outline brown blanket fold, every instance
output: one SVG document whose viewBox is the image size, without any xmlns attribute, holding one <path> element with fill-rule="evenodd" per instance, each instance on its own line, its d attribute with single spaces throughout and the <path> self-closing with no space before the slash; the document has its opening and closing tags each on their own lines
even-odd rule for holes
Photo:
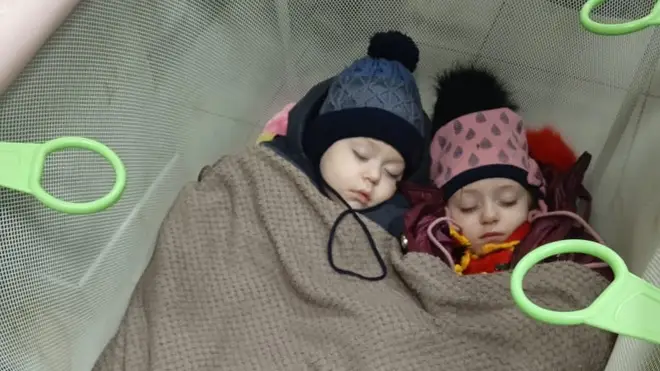
<svg viewBox="0 0 660 371">
<path fill-rule="evenodd" d="M 326 246 L 331 224 L 344 209 L 321 196 L 304 174 L 266 147 L 255 147 L 239 155 L 223 157 L 198 182 L 184 187 L 162 225 L 153 258 L 136 288 L 119 330 L 96 363 L 95 371 L 174 370 L 434 370 L 455 371 L 603 370 L 613 343 L 613 335 L 584 326 L 558 327 L 535 322 L 519 312 L 510 297 L 507 273 L 458 277 L 436 257 L 422 254 L 401 255 L 397 241 L 373 222 L 365 221 L 387 262 L 389 273 L 383 281 L 371 282 L 337 274 L 328 264 Z M 571 263 L 553 263 L 532 271 L 525 281 L 529 298 L 552 309 L 575 309 L 587 306 L 607 284 L 598 274 Z M 353 218 L 344 218 L 335 237 L 334 254 L 336 265 L 367 275 L 378 275 L 380 269 L 367 243 L 364 232 Z"/>
</svg>

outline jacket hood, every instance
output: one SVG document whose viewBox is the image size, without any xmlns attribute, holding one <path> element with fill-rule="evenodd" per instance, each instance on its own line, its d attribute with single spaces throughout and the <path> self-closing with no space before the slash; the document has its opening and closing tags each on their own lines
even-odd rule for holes
<svg viewBox="0 0 660 371">
<path fill-rule="evenodd" d="M 308 161 L 303 149 L 303 134 L 306 126 L 318 116 L 319 111 L 327 96 L 328 90 L 334 79 L 334 77 L 325 80 L 315 85 L 307 92 L 303 98 L 298 101 L 289 113 L 289 122 L 287 128 L 287 133 L 286 137 L 287 145 L 292 155 Z"/>
</svg>

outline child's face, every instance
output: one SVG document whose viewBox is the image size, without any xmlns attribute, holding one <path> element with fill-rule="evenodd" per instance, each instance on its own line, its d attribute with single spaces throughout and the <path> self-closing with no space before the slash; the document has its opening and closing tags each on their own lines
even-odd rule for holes
<svg viewBox="0 0 660 371">
<path fill-rule="evenodd" d="M 381 141 L 368 138 L 359 137 L 345 139 L 337 141 L 323 154 L 320 164 L 320 170 L 324 180 L 333 189 L 354 209 L 362 209 L 378 205 L 392 197 L 396 191 L 397 183 L 401 178 L 405 168 L 404 158 L 392 147 Z M 329 192 L 330 196 L 334 198 L 333 194 Z"/>
<path fill-rule="evenodd" d="M 504 178 L 491 178 L 481 180 L 467 185 L 453 195 L 449 200 L 447 206 L 447 215 L 461 227 L 462 233 L 472 244 L 471 249 L 478 254 L 482 246 L 488 243 L 504 242 L 527 218 L 532 202 L 531 196 L 528 191 L 515 181 Z"/>
</svg>

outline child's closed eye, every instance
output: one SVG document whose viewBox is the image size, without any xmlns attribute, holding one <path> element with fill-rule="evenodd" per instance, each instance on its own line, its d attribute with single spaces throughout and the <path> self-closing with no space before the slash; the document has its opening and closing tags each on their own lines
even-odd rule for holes
<svg viewBox="0 0 660 371">
<path fill-rule="evenodd" d="M 513 201 L 508 200 L 504 200 L 500 202 L 503 207 L 511 207 L 515 206 L 518 202 L 518 200 L 511 200 Z"/>
<path fill-rule="evenodd" d="M 402 176 L 401 172 L 393 171 L 389 170 L 385 170 L 386 175 L 391 178 L 398 181 L 399 180 L 400 180 Z"/>
<path fill-rule="evenodd" d="M 368 157 L 362 154 L 357 151 L 353 150 L 353 153 L 358 160 L 363 161 L 367 161 L 368 159 Z"/>
</svg>

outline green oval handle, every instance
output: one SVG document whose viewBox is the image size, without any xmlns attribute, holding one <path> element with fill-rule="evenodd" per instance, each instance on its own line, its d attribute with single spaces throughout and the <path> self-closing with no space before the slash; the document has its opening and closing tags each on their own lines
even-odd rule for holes
<svg viewBox="0 0 660 371">
<path fill-rule="evenodd" d="M 533 303 L 525 294 L 523 288 L 523 281 L 524 277 L 534 265 L 550 257 L 561 254 L 574 253 L 581 253 L 594 256 L 601 259 L 609 265 L 615 274 L 614 282 L 609 286 L 619 286 L 619 277 L 624 277 L 628 275 L 628 269 L 622 258 L 611 249 L 598 243 L 586 240 L 571 239 L 554 242 L 544 245 L 532 251 L 520 260 L 511 274 L 510 287 L 513 300 L 524 313 L 537 320 L 558 325 L 574 325 L 583 323 L 585 319 L 590 317 L 596 302 L 587 308 L 575 311 L 561 312 L 543 308 Z"/>
<path fill-rule="evenodd" d="M 47 206 L 54 209 L 65 213 L 74 214 L 87 214 L 101 211 L 109 207 L 118 201 L 122 194 L 126 183 L 126 170 L 121 160 L 111 149 L 99 142 L 85 138 L 75 137 L 61 137 L 42 144 L 35 158 L 36 163 L 33 169 L 33 176 L 30 177 L 31 183 L 30 185 L 34 196 Z M 89 202 L 81 203 L 77 203 L 59 200 L 45 191 L 41 185 L 41 180 L 46 159 L 49 154 L 67 148 L 76 148 L 85 149 L 96 152 L 108 160 L 115 171 L 116 178 L 113 187 L 106 195 L 99 199 Z"/>
<path fill-rule="evenodd" d="M 576 325 L 583 324 L 621 335 L 629 336 L 660 345 L 660 321 L 656 318 L 660 312 L 660 289 L 649 282 L 629 272 L 624 260 L 610 248 L 595 242 L 583 240 L 565 240 L 544 245 L 531 252 L 518 263 L 511 276 L 511 293 L 520 310 L 536 320 L 556 325 Z M 532 266 L 550 256 L 565 253 L 582 253 L 596 256 L 610 265 L 615 275 L 614 279 L 588 307 L 580 310 L 563 312 L 550 310 L 537 306 L 526 297 L 522 287 L 524 277 Z"/>
<path fill-rule="evenodd" d="M 120 158 L 109 148 L 101 143 L 90 139 L 79 137 L 60 137 L 42 144 L 32 143 L 14 143 L 0 142 L 0 186 L 31 194 L 45 205 L 60 212 L 72 214 L 87 214 L 101 211 L 111 206 L 119 200 L 126 186 L 126 169 Z M 64 201 L 54 197 L 44 190 L 41 184 L 42 177 L 47 156 L 53 152 L 69 148 L 77 148 L 89 150 L 97 153 L 104 157 L 112 166 L 116 174 L 115 182 L 111 190 L 102 198 L 89 202 L 79 203 Z"/>
<path fill-rule="evenodd" d="M 652 11 L 647 16 L 631 21 L 618 24 L 607 24 L 599 23 L 591 19 L 590 16 L 592 12 L 595 8 L 606 0 L 588 0 L 583 6 L 580 11 L 580 22 L 586 29 L 593 33 L 612 36 L 628 34 L 640 31 L 650 26 L 654 26 L 660 24 L 660 3 L 656 3 Z"/>
</svg>

